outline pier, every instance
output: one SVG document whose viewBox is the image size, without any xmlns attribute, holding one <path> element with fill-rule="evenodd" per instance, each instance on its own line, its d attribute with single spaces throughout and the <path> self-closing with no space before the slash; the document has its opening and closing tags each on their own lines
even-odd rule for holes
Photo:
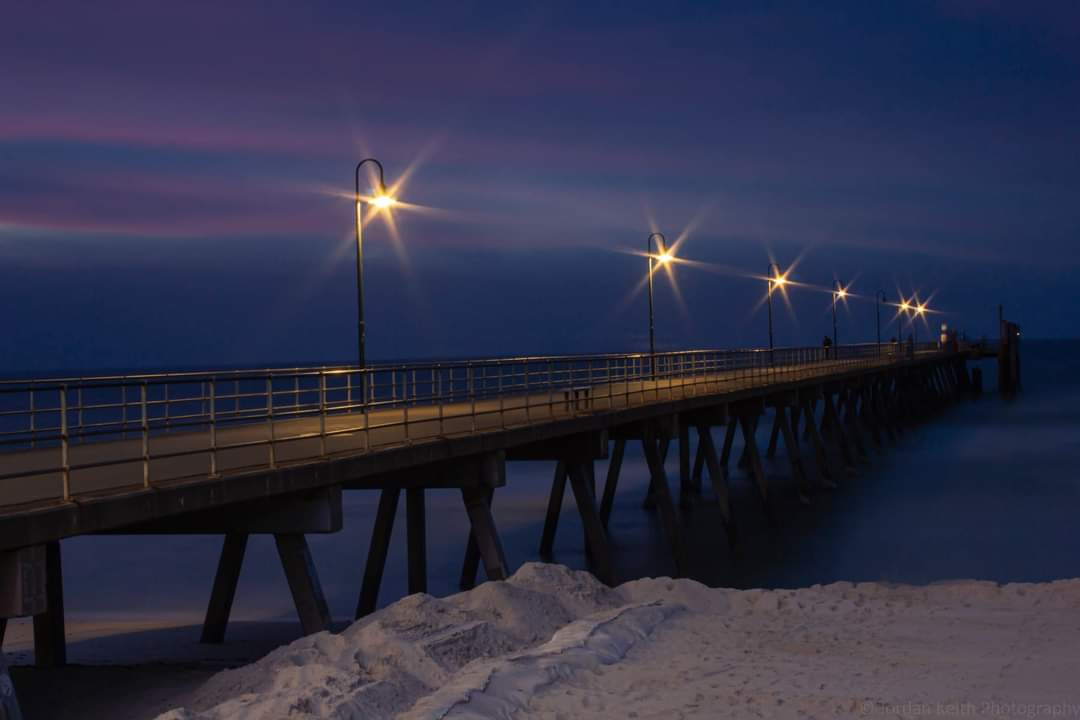
<svg viewBox="0 0 1080 720">
<path fill-rule="evenodd" d="M 970 362 L 997 357 L 1001 387 L 1019 389 L 1019 329 L 1010 323 L 1009 339 L 992 345 L 891 343 L 822 347 L 506 358 L 432 363 L 146 374 L 5 381 L 0 386 L 0 638 L 7 618 L 33 615 L 36 662 L 44 666 L 66 663 L 61 542 L 76 535 L 213 534 L 222 536 L 222 550 L 209 595 L 202 641 L 223 642 L 249 535 L 272 534 L 305 634 L 328 629 L 331 618 L 305 537 L 313 533 L 334 533 L 343 527 L 342 493 L 366 490 L 378 504 L 370 543 L 355 613 L 358 618 L 376 609 L 398 504 L 405 494 L 409 593 L 427 589 L 425 491 L 437 488 L 458 489 L 471 527 L 460 579 L 462 589 L 475 585 L 481 564 L 490 581 L 512 573 L 490 507 L 499 489 L 512 481 L 514 461 L 549 461 L 553 469 L 550 499 L 539 544 L 541 558 L 550 559 L 568 484 L 585 530 L 585 548 L 592 572 L 609 585 L 619 581 L 612 563 L 608 529 L 626 446 L 640 443 L 651 474 L 645 506 L 657 513 L 676 571 L 684 571 L 687 551 L 680 517 L 707 479 L 724 522 L 718 530 L 729 543 L 738 542 L 737 522 L 728 503 L 729 468 L 735 461 L 753 480 L 764 513 L 770 514 L 774 495 L 763 468 L 763 457 L 784 456 L 801 499 L 809 503 L 818 487 L 831 487 L 846 471 L 952 401 L 980 390 L 982 374 L 969 372 Z M 678 477 L 669 479 L 664 464 L 670 450 L 678 452 Z M 770 427 L 768 444 L 758 446 L 757 428 Z M 602 486 L 593 466 L 609 459 Z M 742 437 L 742 456 L 732 458 L 737 435 Z"/>
</svg>

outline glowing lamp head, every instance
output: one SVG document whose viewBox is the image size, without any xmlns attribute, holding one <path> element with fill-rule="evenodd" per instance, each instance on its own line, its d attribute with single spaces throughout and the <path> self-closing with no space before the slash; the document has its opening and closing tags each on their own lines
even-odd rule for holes
<svg viewBox="0 0 1080 720">
<path fill-rule="evenodd" d="M 899 306 L 902 311 L 906 312 L 911 309 L 910 305 L 907 301 L 903 301 Z"/>
<path fill-rule="evenodd" d="M 779 274 L 772 278 L 771 279 L 772 283 L 777 287 L 784 286 L 787 281 L 785 276 Z"/>
<path fill-rule="evenodd" d="M 380 194 L 370 201 L 373 206 L 379 209 L 385 209 L 393 206 L 396 202 L 395 198 L 386 194 Z"/>
<path fill-rule="evenodd" d="M 924 303 L 917 306 L 916 311 L 918 315 L 923 315 L 926 311 L 926 304 Z"/>
<path fill-rule="evenodd" d="M 660 265 L 665 265 L 671 262 L 674 258 L 674 256 L 666 251 L 656 256 L 656 258 Z"/>
<path fill-rule="evenodd" d="M 847 296 L 847 292 L 846 289 L 842 288 L 838 288 L 836 292 L 837 297 L 841 298 L 845 298 Z"/>
</svg>

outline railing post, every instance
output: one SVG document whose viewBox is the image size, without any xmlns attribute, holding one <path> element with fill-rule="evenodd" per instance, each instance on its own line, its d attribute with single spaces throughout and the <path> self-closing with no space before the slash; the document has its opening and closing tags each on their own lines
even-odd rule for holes
<svg viewBox="0 0 1080 720">
<path fill-rule="evenodd" d="M 371 430 L 370 426 L 371 422 L 370 414 L 368 404 L 369 398 L 366 391 L 370 384 L 365 379 L 369 371 L 365 369 L 361 370 L 360 381 L 363 392 L 363 405 L 362 409 L 364 442 L 364 451 L 369 452 L 372 446 L 371 439 Z M 369 399 L 374 402 L 374 396 Z"/>
<path fill-rule="evenodd" d="M 272 377 L 268 375 L 266 379 L 267 407 L 267 415 L 269 439 L 268 446 L 269 467 L 273 470 L 276 466 L 275 439 L 274 417 L 273 410 L 273 388 Z"/>
<path fill-rule="evenodd" d="M 148 406 L 147 398 L 148 394 L 147 382 L 143 382 L 140 386 L 140 422 L 141 450 L 143 477 L 143 488 L 150 488 L 149 436 L 149 429 Z"/>
<path fill-rule="evenodd" d="M 445 437 L 444 418 L 444 406 L 445 402 L 442 393 L 442 369 L 440 363 L 435 366 L 435 377 L 437 381 L 437 386 L 438 390 L 435 397 L 436 397 L 438 412 L 438 421 L 439 437 Z"/>
<path fill-rule="evenodd" d="M 505 404 L 502 390 L 503 386 L 503 366 L 501 361 L 496 362 L 497 383 L 498 405 L 500 428 L 506 429 L 505 414 Z"/>
<path fill-rule="evenodd" d="M 126 439 L 127 435 L 127 420 L 128 416 L 127 409 L 126 384 L 121 384 L 121 439 Z"/>
<path fill-rule="evenodd" d="M 554 418 L 554 397 L 553 392 L 554 388 L 553 365 L 553 361 L 549 359 L 547 362 L 548 373 L 547 371 L 548 400 L 547 404 L 549 417 Z"/>
<path fill-rule="evenodd" d="M 319 395 L 320 457 L 326 457 L 326 416 L 327 412 L 326 405 L 326 379 L 324 371 L 320 371 L 318 376 L 319 384 Z"/>
<path fill-rule="evenodd" d="M 203 384 L 207 388 L 207 392 L 209 407 L 209 429 L 210 451 L 210 477 L 216 477 L 217 473 L 217 458 L 216 454 L 217 450 L 216 429 L 216 382 L 212 377 L 208 383 Z"/>
<path fill-rule="evenodd" d="M 470 362 L 467 366 L 467 380 L 468 394 L 470 399 L 471 417 L 471 428 L 473 433 L 477 432 L 476 402 L 476 394 L 474 382 L 475 378 L 475 373 L 472 365 Z"/>
<path fill-rule="evenodd" d="M 76 416 L 78 433 L 80 438 L 84 437 L 83 406 L 83 399 L 82 388 L 81 386 L 76 389 L 77 414 L 77 418 Z"/>
<path fill-rule="evenodd" d="M 530 401 L 529 378 L 529 360 L 525 360 L 523 376 L 523 380 L 525 399 L 525 406 L 526 424 L 531 423 L 530 414 Z"/>
<path fill-rule="evenodd" d="M 66 385 L 62 385 L 60 391 L 61 449 L 61 463 L 63 500 L 67 502 L 71 500 L 69 449 L 67 394 L 68 390 Z"/>
<path fill-rule="evenodd" d="M 36 444 L 35 406 L 35 391 L 32 383 L 29 388 L 29 422 L 30 444 L 31 449 L 35 448 Z"/>
</svg>

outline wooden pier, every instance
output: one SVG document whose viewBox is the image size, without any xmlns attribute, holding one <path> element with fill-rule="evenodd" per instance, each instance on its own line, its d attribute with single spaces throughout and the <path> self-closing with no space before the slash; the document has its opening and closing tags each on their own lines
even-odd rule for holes
<svg viewBox="0 0 1080 720">
<path fill-rule="evenodd" d="M 640 443 L 651 476 L 645 505 L 656 512 L 677 572 L 687 568 L 680 516 L 707 478 L 724 522 L 717 532 L 735 543 L 738 529 L 729 502 L 728 479 L 737 435 L 744 450 L 736 461 L 752 478 L 764 512 L 771 513 L 775 490 L 768 485 L 762 458 L 783 454 L 802 499 L 809 502 L 816 486 L 832 486 L 848 467 L 869 460 L 871 447 L 885 448 L 919 422 L 972 390 L 968 362 L 999 352 L 998 348 L 893 344 L 815 348 L 516 358 L 371 367 L 304 368 L 11 381 L 0 386 L 0 618 L 33 615 L 36 661 L 44 665 L 65 663 L 61 546 L 64 538 L 92 534 L 219 534 L 224 538 L 201 637 L 205 643 L 223 641 L 249 535 L 272 534 L 305 633 L 327 629 L 330 617 L 305 536 L 341 530 L 343 491 L 377 491 L 378 505 L 355 616 L 375 610 L 400 498 L 405 494 L 409 593 L 427 590 L 425 490 L 458 489 L 471 526 L 460 581 L 462 589 L 475 584 L 482 563 L 486 577 L 497 581 L 511 572 L 490 507 L 514 460 L 549 461 L 554 471 L 539 549 L 541 558 L 551 558 L 567 484 L 584 527 L 586 553 L 593 573 L 609 585 L 619 581 L 612 562 L 609 527 L 627 445 Z M 678 452 L 678 483 L 669 482 L 664 462 L 672 449 Z M 602 459 L 610 460 L 601 486 L 593 468 Z M 771 427 L 768 445 L 758 447 L 757 428 Z"/>
</svg>

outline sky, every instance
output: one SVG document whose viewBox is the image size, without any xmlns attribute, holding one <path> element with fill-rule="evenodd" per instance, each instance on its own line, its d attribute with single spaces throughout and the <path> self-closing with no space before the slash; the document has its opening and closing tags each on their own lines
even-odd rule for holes
<svg viewBox="0 0 1080 720">
<path fill-rule="evenodd" d="M 894 2 L 618 2 L 458 3 L 45 1 L 8 0 L 0 30 L 0 299 L 7 331 L 0 352 L 0 373 L 348 362 L 356 353 L 353 167 L 362 157 L 377 156 L 406 206 L 365 225 L 365 284 L 369 360 L 646 349 L 645 238 L 662 231 L 687 261 L 655 277 L 659 348 L 761 346 L 768 341 L 762 276 L 774 260 L 801 283 L 776 310 L 777 345 L 818 344 L 831 329 L 831 285 L 837 278 L 857 294 L 838 313 L 841 343 L 875 339 L 875 291 L 928 299 L 939 320 L 973 335 L 996 335 L 997 304 L 1032 337 L 1080 337 L 1080 192 L 1080 7 L 1074 3 L 949 0 Z M 884 335 L 897 333 L 886 307 Z"/>
</svg>

